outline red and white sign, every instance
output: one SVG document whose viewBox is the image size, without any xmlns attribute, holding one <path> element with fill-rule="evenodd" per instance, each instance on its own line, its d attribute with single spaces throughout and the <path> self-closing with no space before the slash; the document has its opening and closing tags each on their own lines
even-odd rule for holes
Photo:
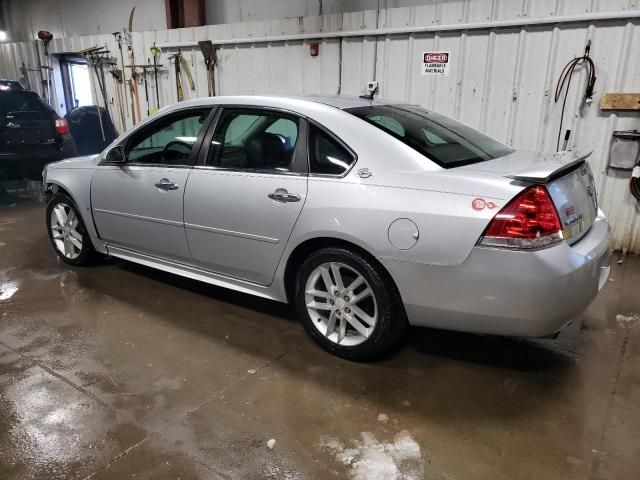
<svg viewBox="0 0 640 480">
<path fill-rule="evenodd" d="M 422 59 L 422 69 L 421 71 L 422 75 L 449 75 L 450 56 L 450 52 L 446 51 L 441 51 L 437 52 L 424 52 Z"/>
</svg>

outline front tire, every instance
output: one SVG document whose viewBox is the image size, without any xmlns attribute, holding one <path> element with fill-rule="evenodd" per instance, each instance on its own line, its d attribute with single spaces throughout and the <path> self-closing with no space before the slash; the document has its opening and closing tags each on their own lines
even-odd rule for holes
<svg viewBox="0 0 640 480">
<path fill-rule="evenodd" d="M 387 351 L 396 344 L 407 324 L 403 306 L 391 280 L 381 267 L 360 253 L 344 247 L 326 247 L 313 253 L 305 259 L 298 269 L 295 284 L 295 303 L 298 314 L 311 337 L 326 350 L 333 354 L 350 360 L 361 361 L 371 360 Z"/>
<path fill-rule="evenodd" d="M 71 198 L 65 194 L 57 193 L 49 200 L 46 210 L 46 220 L 47 230 L 50 242 L 59 258 L 67 264 L 77 266 L 85 266 L 94 263 L 98 255 L 93 246 L 77 207 Z"/>
</svg>

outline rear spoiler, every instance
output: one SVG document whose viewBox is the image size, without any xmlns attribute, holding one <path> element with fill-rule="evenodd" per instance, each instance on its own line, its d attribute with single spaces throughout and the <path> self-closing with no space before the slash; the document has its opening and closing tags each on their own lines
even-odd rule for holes
<svg viewBox="0 0 640 480">
<path fill-rule="evenodd" d="M 572 158 L 568 162 L 564 160 L 565 155 L 570 152 L 559 152 L 553 155 L 553 160 L 550 160 L 546 168 L 540 167 L 522 171 L 515 174 L 505 175 L 505 177 L 516 180 L 538 184 L 545 184 L 550 182 L 569 173 L 578 169 L 593 152 L 593 151 Z"/>
</svg>

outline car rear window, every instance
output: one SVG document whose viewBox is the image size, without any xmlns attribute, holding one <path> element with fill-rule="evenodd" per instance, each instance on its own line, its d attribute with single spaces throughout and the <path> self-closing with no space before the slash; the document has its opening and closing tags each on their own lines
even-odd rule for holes
<svg viewBox="0 0 640 480">
<path fill-rule="evenodd" d="M 9 92 L 0 93 L 0 115 L 5 115 L 10 112 L 25 112 L 29 111 L 34 112 L 45 113 L 49 112 L 49 108 L 44 104 L 40 98 L 35 92 L 25 91 L 11 91 Z"/>
<path fill-rule="evenodd" d="M 408 105 L 374 105 L 370 106 L 346 109 L 346 111 L 379 128 L 390 135 L 398 139 L 444 168 L 452 168 L 498 158 L 512 152 L 511 148 L 486 135 L 474 129 L 443 115 L 430 111 L 418 106 Z"/>
</svg>

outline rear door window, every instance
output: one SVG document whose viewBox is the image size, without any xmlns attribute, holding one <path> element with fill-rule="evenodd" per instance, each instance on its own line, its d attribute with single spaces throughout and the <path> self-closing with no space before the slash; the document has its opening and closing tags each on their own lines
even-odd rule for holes
<svg viewBox="0 0 640 480">
<path fill-rule="evenodd" d="M 295 148 L 298 138 L 299 122 L 298 118 L 281 112 L 259 109 L 225 108 L 217 123 L 208 154 L 207 165 L 221 168 L 239 170 L 254 170 L 278 172 L 286 172 L 291 171 Z"/>
<path fill-rule="evenodd" d="M 510 147 L 474 129 L 445 116 L 429 111 L 418 106 L 406 105 L 375 105 L 372 106 L 352 108 L 347 111 L 403 142 L 444 168 L 451 168 L 489 160 L 503 156 L 513 151 Z"/>
</svg>

